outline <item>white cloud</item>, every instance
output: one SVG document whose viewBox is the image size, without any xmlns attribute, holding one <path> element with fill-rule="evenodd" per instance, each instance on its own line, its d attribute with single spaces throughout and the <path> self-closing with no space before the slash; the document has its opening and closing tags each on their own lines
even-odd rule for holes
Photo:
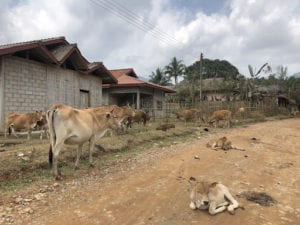
<svg viewBox="0 0 300 225">
<path fill-rule="evenodd" d="M 241 73 L 248 75 L 247 66 L 249 64 L 258 67 L 267 61 L 275 67 L 281 64 L 288 67 L 290 74 L 300 71 L 300 7 L 299 1 L 295 0 L 283 2 L 279 0 L 262 0 L 258 1 L 252 0 L 233 0 L 224 2 L 229 10 L 207 14 L 203 11 L 176 8 L 171 0 L 161 0 L 143 1 L 137 0 L 127 1 L 123 0 L 115 1 L 111 5 L 120 3 L 131 11 L 126 11 L 127 20 L 130 16 L 138 16 L 141 24 L 136 20 L 131 24 L 117 16 L 112 14 L 108 8 L 104 9 L 102 5 L 104 0 L 83 1 L 77 0 L 42 0 L 38 1 L 32 0 L 22 0 L 15 4 L 13 0 L 3 0 L 0 11 L 0 44 L 32 40 L 57 36 L 65 36 L 68 41 L 77 43 L 84 56 L 91 61 L 102 61 L 110 69 L 126 67 L 133 67 L 140 76 L 147 76 L 158 67 L 162 67 L 168 64 L 171 58 L 175 56 L 189 65 L 199 58 L 200 52 L 203 51 L 205 57 L 213 59 L 224 59 L 229 61 L 239 69 Z M 149 29 L 148 25 L 153 25 L 156 29 Z M 139 29 L 135 26 L 139 23 Z M 196 11 L 196 14 L 190 15 Z"/>
</svg>

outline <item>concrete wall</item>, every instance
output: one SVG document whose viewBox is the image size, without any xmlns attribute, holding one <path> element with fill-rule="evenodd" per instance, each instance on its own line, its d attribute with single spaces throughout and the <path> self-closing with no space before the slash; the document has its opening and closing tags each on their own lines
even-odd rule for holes
<svg viewBox="0 0 300 225">
<path fill-rule="evenodd" d="M 78 108 L 80 107 L 80 90 L 89 92 L 90 98 L 90 106 L 94 107 L 102 105 L 102 81 L 100 77 L 96 77 L 91 75 L 87 75 L 79 72 L 41 63 L 38 62 L 17 57 L 6 56 L 0 58 L 0 114 L 1 132 L 3 128 L 6 115 L 10 112 L 14 112 L 25 113 L 40 110 L 46 111 L 52 103 L 63 103 Z"/>
</svg>

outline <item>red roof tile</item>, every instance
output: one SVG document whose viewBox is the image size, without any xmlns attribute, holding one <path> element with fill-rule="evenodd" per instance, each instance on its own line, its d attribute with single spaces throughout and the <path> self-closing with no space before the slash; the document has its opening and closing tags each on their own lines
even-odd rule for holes
<svg viewBox="0 0 300 225">
<path fill-rule="evenodd" d="M 110 70 L 113 76 L 117 78 L 117 84 L 107 84 L 103 85 L 103 87 L 104 89 L 116 87 L 125 87 L 123 86 L 130 87 L 134 87 L 141 86 L 150 87 L 156 89 L 158 89 L 164 91 L 168 93 L 176 93 L 176 91 L 172 89 L 165 87 L 149 82 L 144 81 L 139 79 L 138 78 L 136 74 L 132 68 L 127 68 L 129 69 Z"/>
</svg>

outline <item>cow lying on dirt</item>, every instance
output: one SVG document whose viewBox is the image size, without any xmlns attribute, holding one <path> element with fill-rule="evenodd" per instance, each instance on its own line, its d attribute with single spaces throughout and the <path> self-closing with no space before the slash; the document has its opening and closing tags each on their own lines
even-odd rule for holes
<svg viewBox="0 0 300 225">
<path fill-rule="evenodd" d="M 157 130 L 167 131 L 168 129 L 175 128 L 175 125 L 173 124 L 166 123 L 164 124 L 159 125 L 156 129 Z"/>
<path fill-rule="evenodd" d="M 191 204 L 190 202 L 190 208 L 194 210 L 196 209 L 200 209 L 204 210 L 208 209 L 209 213 L 212 215 L 222 212 L 227 209 L 230 214 L 234 214 L 234 210 L 239 207 L 239 204 L 233 197 L 226 186 L 220 183 L 215 182 L 213 183 L 195 181 L 197 180 L 191 176 L 190 181 L 192 188 L 190 195 Z"/>
<path fill-rule="evenodd" d="M 207 143 L 206 146 L 207 147 L 212 149 L 215 150 L 221 149 L 224 150 L 237 149 L 235 150 L 245 151 L 244 149 L 240 149 L 232 145 L 232 143 L 228 138 L 224 136 L 225 137 L 220 138 L 216 140 L 212 140 Z"/>
<path fill-rule="evenodd" d="M 17 113 L 9 113 L 6 119 L 5 126 L 5 139 L 7 136 L 7 131 L 8 131 L 10 135 L 11 131 L 15 137 L 18 137 L 15 131 L 18 130 L 26 130 L 28 133 L 27 139 L 31 139 L 31 132 L 36 128 L 37 124 L 37 122 L 42 120 L 44 114 L 45 113 L 41 111 L 39 112 L 37 111 L 33 113 L 27 113 L 23 114 Z"/>
<path fill-rule="evenodd" d="M 110 129 L 115 129 L 119 126 L 119 122 L 116 120 L 116 116 L 114 112 L 116 107 L 112 107 L 113 109 L 109 112 L 109 107 L 101 109 L 101 107 L 97 108 L 82 109 L 84 110 L 75 109 L 69 106 L 61 104 L 56 104 L 51 107 L 47 114 L 47 118 L 50 134 L 50 140 L 49 161 L 51 165 L 53 161 L 53 172 L 56 179 L 61 179 L 61 176 L 58 170 L 58 156 L 64 144 L 74 145 L 78 145 L 76 162 L 74 167 L 78 167 L 80 157 L 83 145 L 85 142 L 89 141 L 89 163 L 92 167 L 92 152 L 94 148 L 96 139 L 101 137 Z"/>
<path fill-rule="evenodd" d="M 211 117 L 210 117 L 208 122 L 211 127 L 214 124 L 215 127 L 219 127 L 219 122 L 220 120 L 224 120 L 227 124 L 228 129 L 230 126 L 232 115 L 231 111 L 227 110 L 216 110 L 218 111 L 214 111 Z"/>
<path fill-rule="evenodd" d="M 194 108 L 192 109 L 187 109 L 180 111 L 182 112 L 176 113 L 177 119 L 178 119 L 185 122 L 186 123 L 190 121 L 199 121 L 201 119 L 204 123 L 204 120 L 201 114 L 201 110 L 199 109 Z"/>
</svg>

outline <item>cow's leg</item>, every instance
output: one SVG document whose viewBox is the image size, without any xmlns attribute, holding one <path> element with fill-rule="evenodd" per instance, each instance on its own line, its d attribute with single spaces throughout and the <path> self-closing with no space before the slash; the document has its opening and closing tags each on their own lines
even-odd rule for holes
<svg viewBox="0 0 300 225">
<path fill-rule="evenodd" d="M 222 205 L 220 207 L 215 203 L 217 202 L 210 202 L 209 211 L 210 214 L 213 215 L 214 215 L 225 210 L 226 208 L 226 206 Z"/>
<path fill-rule="evenodd" d="M 75 169 L 78 169 L 79 167 L 79 163 L 82 150 L 83 146 L 83 144 L 80 144 L 77 149 L 77 155 L 75 165 Z"/>
<path fill-rule="evenodd" d="M 57 142 L 53 148 L 52 151 L 53 149 L 53 173 L 56 180 L 60 180 L 62 179 L 61 174 L 58 168 L 58 157 L 61 150 L 63 146 L 63 142 Z"/>
<path fill-rule="evenodd" d="M 95 135 L 92 135 L 92 136 L 89 141 L 89 163 L 90 167 L 94 167 L 93 161 L 92 158 L 92 154 L 94 149 L 95 143 Z"/>
<path fill-rule="evenodd" d="M 40 134 L 40 140 L 44 139 L 43 138 L 43 131 L 41 131 Z"/>
<path fill-rule="evenodd" d="M 189 206 L 190 208 L 194 210 L 197 209 L 196 206 L 197 205 L 193 202 L 191 202 Z"/>
<path fill-rule="evenodd" d="M 228 128 L 232 127 L 231 126 L 231 120 L 228 120 Z"/>
<path fill-rule="evenodd" d="M 17 139 L 18 137 L 18 135 L 16 133 L 14 128 L 12 127 L 14 126 L 10 126 L 11 132 Z"/>
<path fill-rule="evenodd" d="M 30 128 L 28 131 L 28 134 L 27 139 L 30 140 L 31 138 L 31 132 L 32 132 Z"/>
<path fill-rule="evenodd" d="M 234 214 L 234 209 L 238 208 L 239 207 L 239 203 L 235 200 L 229 191 L 226 191 L 225 194 L 225 198 L 230 201 L 231 204 L 227 207 L 227 211 L 228 210 L 230 214 Z"/>
</svg>

